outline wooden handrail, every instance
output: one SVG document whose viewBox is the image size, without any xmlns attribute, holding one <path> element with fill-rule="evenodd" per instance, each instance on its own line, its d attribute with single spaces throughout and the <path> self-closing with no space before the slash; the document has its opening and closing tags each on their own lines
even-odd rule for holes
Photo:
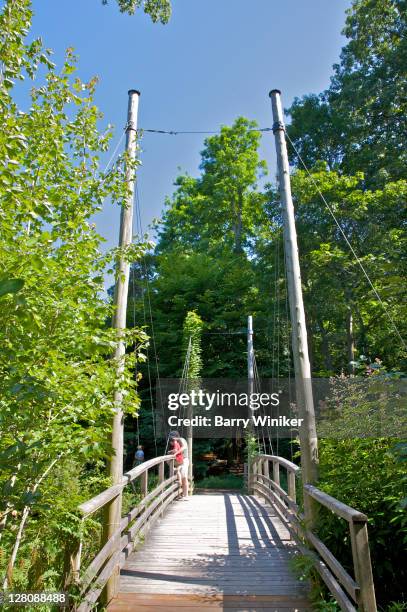
<svg viewBox="0 0 407 612">
<path fill-rule="evenodd" d="M 293 472 L 296 474 L 300 474 L 300 467 L 285 458 L 273 455 L 260 454 L 255 457 L 256 460 L 264 459 L 275 462 L 282 466 L 289 471 Z"/>
<path fill-rule="evenodd" d="M 121 484 L 113 485 L 94 497 L 80 505 L 78 509 L 84 517 L 92 514 L 104 506 L 121 492 L 125 486 L 133 481 L 149 470 L 151 468 L 164 462 L 174 461 L 174 455 L 164 455 L 147 461 L 127 472 L 123 475 Z"/>
<path fill-rule="evenodd" d="M 310 484 L 303 485 L 304 494 L 308 495 L 339 517 L 345 519 L 349 525 L 354 571 L 353 579 L 324 543 L 313 532 L 302 525 L 295 497 L 295 478 L 300 472 L 300 468 L 288 460 L 277 456 L 261 454 L 255 457 L 251 464 L 252 474 L 249 474 L 253 489 L 272 503 L 289 530 L 297 540 L 300 550 L 312 559 L 317 570 L 343 611 L 356 612 L 355 603 L 362 612 L 377 612 L 367 530 L 367 515 L 347 505 Z M 287 470 L 288 495 L 280 485 L 280 465 Z M 273 477 L 269 476 L 269 461 L 273 462 Z M 304 546 L 304 540 L 315 550 L 309 550 Z"/>
<path fill-rule="evenodd" d="M 82 541 L 79 542 L 78 549 L 73 556 L 76 565 L 72 569 L 73 580 L 77 583 L 84 598 L 77 611 L 87 612 L 98 599 L 106 583 L 111 577 L 123 564 L 127 554 L 134 548 L 134 542 L 147 532 L 152 525 L 174 499 L 178 493 L 177 478 L 174 474 L 174 455 L 164 455 L 145 462 L 124 474 L 121 482 L 108 488 L 79 506 L 79 510 L 83 520 L 110 503 L 123 489 L 122 488 L 140 478 L 142 500 L 122 518 L 116 531 L 100 550 L 89 565 L 84 573 L 80 577 L 80 570 Z M 148 494 L 148 471 L 158 465 L 158 485 Z M 165 479 L 165 464 L 169 464 L 169 476 Z"/>
<path fill-rule="evenodd" d="M 367 516 L 340 501 L 310 484 L 304 484 L 304 491 L 314 499 L 337 515 L 348 521 L 359 522 L 367 522 Z"/>
</svg>

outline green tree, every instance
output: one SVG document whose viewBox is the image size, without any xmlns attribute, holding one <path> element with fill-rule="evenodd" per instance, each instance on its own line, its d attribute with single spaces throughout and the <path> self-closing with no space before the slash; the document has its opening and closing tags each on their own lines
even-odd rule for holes
<svg viewBox="0 0 407 612">
<path fill-rule="evenodd" d="M 125 388 L 125 410 L 134 413 L 139 404 L 132 372 L 135 354 L 128 356 L 121 382 L 115 377 L 116 365 L 109 359 L 118 337 L 107 323 L 112 313 L 111 305 L 103 297 L 103 274 L 109 267 L 112 272 L 118 251 L 102 256 L 101 239 L 90 220 L 108 196 L 115 202 L 122 202 L 126 190 L 120 163 L 106 174 L 100 167 L 100 157 L 108 148 L 111 134 L 97 129 L 101 115 L 93 102 L 96 80 L 85 83 L 74 77 L 76 60 L 69 49 L 62 69 L 58 72 L 40 41 L 26 42 L 31 20 L 30 3 L 26 0 L 8 0 L 0 16 L 0 55 L 2 69 L 0 87 L 0 121 L 5 128 L 0 134 L 0 285 L 2 317 L 0 328 L 0 438 L 1 490 L 0 509 L 4 550 L 0 560 L 1 573 L 6 572 L 4 586 L 14 584 L 22 588 L 46 586 L 61 587 L 64 548 L 79 529 L 72 515 L 81 495 L 88 495 L 91 487 L 81 480 L 86 466 L 100 465 L 111 452 L 107 439 L 114 409 L 113 394 L 117 383 Z M 13 98 L 15 82 L 28 78 L 37 77 L 26 108 L 20 108 Z M 138 346 L 146 342 L 145 334 L 135 329 L 125 333 L 126 343 Z M 61 480 L 76 472 L 70 498 L 68 485 L 55 490 L 52 479 Z M 144 248 L 140 245 L 127 255 L 137 258 Z M 42 531 L 50 538 L 48 542 L 37 536 Z M 56 508 L 62 513 L 56 518 L 53 514 Z"/>
<path fill-rule="evenodd" d="M 386 181 L 404 178 L 407 159 L 405 145 L 407 102 L 406 77 L 407 55 L 407 0 L 354 0 L 352 7 L 348 10 L 344 33 L 348 40 L 341 54 L 340 63 L 335 66 L 330 88 L 318 96 L 308 96 L 296 100 L 289 110 L 292 120 L 289 133 L 307 164 L 311 166 L 318 160 L 326 160 L 332 168 L 338 166 L 349 174 L 363 171 L 369 184 L 383 186 Z M 293 153 L 292 158 L 298 164 L 297 156 Z"/>
<path fill-rule="evenodd" d="M 253 271 L 246 259 L 232 254 L 223 256 L 222 260 L 203 253 L 192 254 L 176 251 L 158 257 L 156 263 L 156 276 L 151 284 L 151 300 L 153 323 L 155 333 L 160 372 L 161 376 L 172 377 L 181 375 L 184 359 L 184 351 L 182 341 L 182 332 L 185 318 L 189 310 L 195 310 L 205 323 L 202 343 L 203 375 L 208 376 L 238 376 L 245 372 L 245 331 L 248 308 L 253 308 L 257 292 L 251 289 L 253 280 Z M 137 311 L 142 318 L 142 303 Z M 240 332 L 242 335 L 230 335 L 230 332 Z M 148 334 L 151 327 L 148 321 Z"/>
<path fill-rule="evenodd" d="M 264 175 L 266 168 L 265 162 L 260 160 L 258 153 L 260 134 L 256 129 L 256 123 L 240 116 L 231 127 L 223 126 L 220 133 L 205 140 L 205 146 L 201 154 L 201 176 L 197 179 L 187 176 L 180 176 L 176 181 L 177 189 L 172 199 L 167 201 L 167 208 L 160 231 L 160 238 L 156 252 L 172 250 L 178 245 L 184 250 L 188 248 L 214 252 L 221 250 L 233 250 L 237 253 L 253 248 L 261 222 L 264 218 L 262 207 L 264 203 L 264 196 L 258 189 L 258 180 Z M 216 217 L 216 225 L 212 222 Z"/>
<path fill-rule="evenodd" d="M 130 14 L 134 14 L 138 8 L 143 8 L 144 12 L 149 15 L 154 23 L 158 22 L 158 21 L 164 24 L 168 23 L 171 16 L 171 4 L 170 0 L 116 0 L 121 12 Z M 108 4 L 108 0 L 102 0 L 102 4 Z"/>
</svg>

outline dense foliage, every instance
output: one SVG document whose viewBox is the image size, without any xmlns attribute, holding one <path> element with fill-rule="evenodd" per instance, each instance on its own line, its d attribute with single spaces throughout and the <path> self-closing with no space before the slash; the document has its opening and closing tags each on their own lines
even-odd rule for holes
<svg viewBox="0 0 407 612">
<path fill-rule="evenodd" d="M 406 149 L 405 145 L 407 105 L 407 0 L 354 0 L 348 14 L 343 32 L 348 41 L 342 51 L 340 64 L 335 65 L 330 88 L 318 95 L 312 94 L 296 100 L 289 110 L 292 122 L 289 128 L 289 133 L 305 162 L 311 166 L 318 160 L 325 160 L 331 169 L 339 168 L 348 173 L 363 172 L 368 185 L 382 186 L 389 181 L 406 177 Z M 293 161 L 298 162 L 298 156 L 293 153 Z"/>
<path fill-rule="evenodd" d="M 60 72 L 50 61 L 50 50 L 43 50 L 40 40 L 25 42 L 32 15 L 27 0 L 6 2 L 0 18 L 1 44 L 0 122 L 4 128 L 0 136 L 0 262 L 0 297 L 2 314 L 0 330 L 0 465 L 2 552 L 0 563 L 4 584 L 21 588 L 60 588 L 64 566 L 64 552 L 79 531 L 73 513 L 80 499 L 92 495 L 96 480 L 103 482 L 103 461 L 111 453 L 108 436 L 114 408 L 113 393 L 118 382 L 110 356 L 118 338 L 107 323 L 111 316 L 111 306 L 103 297 L 103 274 L 112 267 L 118 252 L 101 255 L 101 239 L 90 220 L 108 196 L 119 203 L 125 195 L 121 165 L 106 174 L 100 168 L 100 157 L 108 148 L 111 132 L 100 132 L 97 127 L 100 114 L 93 101 L 95 81 L 84 83 L 74 77 L 75 59 L 70 49 Z M 133 355 L 126 362 L 121 383 L 126 390 L 125 410 L 135 412 L 138 404 L 132 367 Z M 135 329 L 127 332 L 126 343 L 145 342 L 144 334 Z M 28 102 L 21 108 L 15 101 L 14 91 L 26 91 Z M 35 81 L 33 89 L 24 88 L 23 78 Z M 141 252 L 141 247 L 135 247 L 132 258 Z"/>
<path fill-rule="evenodd" d="M 369 539 L 377 598 L 380 603 L 406 600 L 406 572 L 403 560 L 407 541 L 407 516 L 401 502 L 406 493 L 406 476 L 405 463 L 398 460 L 397 441 L 390 439 L 365 439 L 325 440 L 320 441 L 320 457 L 321 465 L 320 486 L 328 493 L 369 516 Z M 346 522 L 337 518 L 331 513 L 321 511 L 320 522 L 320 536 L 337 557 L 352 573 L 352 561 L 348 529 Z"/>
</svg>

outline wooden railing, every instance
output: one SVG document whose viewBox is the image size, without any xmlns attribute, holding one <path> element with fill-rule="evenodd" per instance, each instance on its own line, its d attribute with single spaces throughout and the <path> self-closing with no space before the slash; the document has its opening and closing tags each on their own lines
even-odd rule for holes
<svg viewBox="0 0 407 612">
<path fill-rule="evenodd" d="M 79 509 L 83 520 L 107 506 L 130 483 L 133 487 L 136 481 L 140 482 L 141 501 L 122 518 L 119 526 L 113 535 L 103 546 L 85 570 L 81 572 L 81 556 L 82 542 L 72 559 L 72 574 L 71 581 L 78 586 L 82 601 L 76 610 L 84 612 L 93 608 L 107 582 L 113 574 L 117 574 L 136 544 L 148 531 L 178 494 L 178 485 L 177 478 L 174 474 L 174 455 L 166 455 L 147 461 L 127 472 L 123 476 L 122 482 L 111 487 L 81 505 Z M 158 471 L 158 480 L 157 485 L 152 491 L 148 493 L 148 474 L 155 467 Z"/>
<path fill-rule="evenodd" d="M 257 455 L 251 462 L 251 468 L 249 476 L 249 491 L 258 493 L 273 505 L 297 542 L 301 552 L 312 559 L 316 569 L 343 611 L 352 612 L 359 610 L 366 612 L 377 612 L 368 538 L 366 515 L 346 505 L 310 484 L 303 485 L 303 492 L 321 505 L 348 522 L 353 560 L 354 578 L 348 573 L 324 543 L 304 524 L 304 518 L 300 512 L 296 496 L 296 478 L 300 473 L 299 467 L 284 458 L 271 455 Z M 280 469 L 286 470 L 287 491 L 281 486 Z M 304 546 L 306 542 L 312 550 Z M 272 472 L 270 475 L 270 464 L 272 464 Z"/>
</svg>

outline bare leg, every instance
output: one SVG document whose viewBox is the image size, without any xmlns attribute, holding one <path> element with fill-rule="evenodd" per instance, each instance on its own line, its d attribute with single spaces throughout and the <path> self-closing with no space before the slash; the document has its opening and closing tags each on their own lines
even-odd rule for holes
<svg viewBox="0 0 407 612">
<path fill-rule="evenodd" d="M 187 498 L 188 496 L 188 479 L 187 477 L 183 477 L 182 480 L 182 486 L 183 496 Z"/>
</svg>

